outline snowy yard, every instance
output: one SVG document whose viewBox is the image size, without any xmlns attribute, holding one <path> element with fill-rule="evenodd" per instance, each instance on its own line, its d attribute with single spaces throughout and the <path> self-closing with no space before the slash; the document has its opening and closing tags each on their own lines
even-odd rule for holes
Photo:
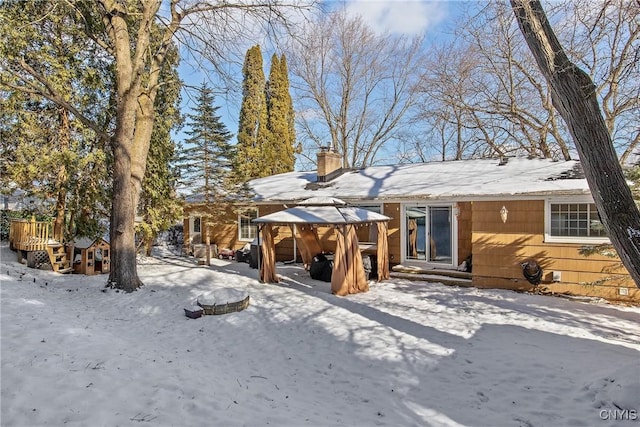
<svg viewBox="0 0 640 427">
<path fill-rule="evenodd" d="M 32 269 L 17 263 L 15 254 L 2 245 L 0 272 L 1 288 L 1 426 L 13 426 L 379 426 L 591 426 L 638 425 L 640 421 L 640 308 L 500 291 L 462 288 L 396 279 L 372 284 L 368 293 L 344 297 L 330 295 L 330 284 L 310 279 L 299 265 L 277 265 L 283 280 L 280 285 L 262 285 L 247 264 L 218 260 L 213 267 L 198 266 L 186 259 L 159 256 L 139 261 L 139 273 L 146 286 L 130 295 L 104 288 L 107 276 L 64 275 Z M 189 320 L 182 309 L 191 305 L 198 295 L 230 286 L 250 293 L 250 306 L 242 312 Z"/>
</svg>

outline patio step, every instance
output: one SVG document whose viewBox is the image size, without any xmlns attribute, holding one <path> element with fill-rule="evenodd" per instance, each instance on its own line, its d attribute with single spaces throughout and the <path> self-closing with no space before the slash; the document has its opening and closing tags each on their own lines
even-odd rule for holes
<svg viewBox="0 0 640 427">
<path fill-rule="evenodd" d="M 398 265 L 393 267 L 390 276 L 394 278 L 398 278 L 410 280 L 430 282 L 438 283 L 442 283 L 446 285 L 450 285 L 466 287 L 472 287 L 472 273 L 465 272 L 454 270 L 423 268 L 408 266 Z"/>
</svg>

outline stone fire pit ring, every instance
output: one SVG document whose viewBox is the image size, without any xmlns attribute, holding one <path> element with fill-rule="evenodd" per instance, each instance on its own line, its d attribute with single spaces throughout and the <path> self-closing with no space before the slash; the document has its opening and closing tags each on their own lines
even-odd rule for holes
<svg viewBox="0 0 640 427">
<path fill-rule="evenodd" d="M 197 298 L 197 306 L 202 308 L 204 315 L 219 315 L 242 311 L 249 306 L 249 295 L 247 291 L 233 288 L 220 288 L 202 295 Z"/>
</svg>

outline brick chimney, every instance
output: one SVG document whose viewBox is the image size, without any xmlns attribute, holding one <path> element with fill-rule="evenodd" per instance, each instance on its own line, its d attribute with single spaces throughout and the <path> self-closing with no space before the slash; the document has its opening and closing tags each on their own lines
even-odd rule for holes
<svg viewBox="0 0 640 427">
<path fill-rule="evenodd" d="M 342 158 L 340 154 L 334 151 L 329 147 L 321 147 L 321 151 L 317 152 L 317 182 L 327 182 L 341 174 L 342 170 Z"/>
</svg>

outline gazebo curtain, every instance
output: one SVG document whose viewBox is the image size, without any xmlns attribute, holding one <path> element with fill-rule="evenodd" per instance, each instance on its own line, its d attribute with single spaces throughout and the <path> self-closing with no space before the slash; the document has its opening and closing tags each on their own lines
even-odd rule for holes
<svg viewBox="0 0 640 427">
<path fill-rule="evenodd" d="M 417 221 L 414 219 L 410 219 L 408 222 L 409 244 L 409 256 L 413 258 L 417 258 Z"/>
<path fill-rule="evenodd" d="M 369 289 L 368 281 L 365 274 L 363 261 L 359 246 L 359 243 L 355 227 L 354 225 L 347 225 L 347 235 L 345 252 L 347 255 L 347 275 L 351 280 L 349 284 L 349 293 L 352 294 L 362 292 L 367 292 Z"/>
<path fill-rule="evenodd" d="M 262 243 L 261 247 L 262 257 L 260 267 L 260 278 L 262 282 L 269 283 L 276 283 L 280 281 L 276 274 L 275 265 L 275 245 L 273 235 L 272 224 L 265 224 L 262 228 Z"/>
<path fill-rule="evenodd" d="M 336 250 L 334 255 L 333 268 L 331 278 L 331 290 L 333 294 L 343 296 L 348 294 L 347 269 L 347 263 L 345 253 L 345 247 L 344 236 L 340 229 L 336 227 L 336 232 L 338 235 L 336 241 Z"/>
<path fill-rule="evenodd" d="M 317 232 L 317 230 L 311 225 L 297 225 L 297 234 L 293 232 L 293 225 L 292 228 L 292 233 L 295 237 L 298 247 L 300 251 L 305 268 L 307 268 L 311 265 L 313 257 L 319 253 L 323 252 Z"/>
<path fill-rule="evenodd" d="M 388 237 L 388 224 L 385 222 L 378 222 L 377 225 L 377 267 L 378 281 L 389 279 L 390 275 L 389 270 Z"/>
<path fill-rule="evenodd" d="M 331 293 L 341 296 L 369 291 L 368 281 L 365 273 L 355 225 L 351 224 L 333 226 L 337 237 L 333 269 L 331 279 Z M 275 243 L 273 225 L 266 222 L 260 229 L 262 234 L 260 273 L 260 280 L 265 283 L 278 283 L 279 279 L 276 273 L 275 256 Z M 313 257 L 322 251 L 317 231 L 311 224 L 297 225 L 296 240 L 306 266 L 311 264 Z M 385 280 L 389 278 L 388 234 L 388 226 L 386 222 L 377 222 L 377 266 L 378 280 Z"/>
<path fill-rule="evenodd" d="M 332 293 L 341 296 L 369 291 L 368 282 L 365 275 L 362 259 L 358 244 L 357 234 L 353 225 L 347 225 L 336 228 L 337 235 L 336 244 L 336 251 L 334 255 L 334 263 L 331 284 Z"/>
</svg>

